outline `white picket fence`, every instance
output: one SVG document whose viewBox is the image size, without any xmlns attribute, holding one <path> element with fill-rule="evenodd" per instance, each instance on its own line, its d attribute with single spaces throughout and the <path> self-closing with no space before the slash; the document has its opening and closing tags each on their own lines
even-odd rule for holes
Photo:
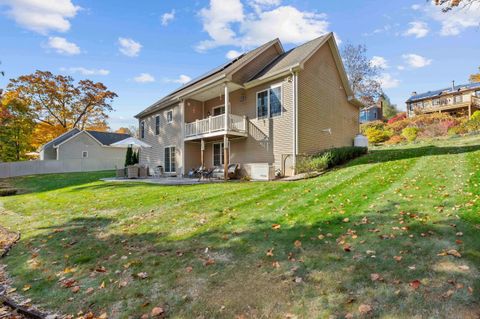
<svg viewBox="0 0 480 319">
<path fill-rule="evenodd" d="M 41 160 L 32 161 L 10 162 L 0 163 L 0 178 L 6 178 L 19 176 L 43 174 L 56 173 L 81 172 L 86 172 L 108 170 L 112 170 L 118 167 L 123 167 L 124 163 L 124 159 L 110 159 L 106 160 L 90 159 L 85 159 L 53 160 L 49 160 L 39 161 Z"/>
</svg>

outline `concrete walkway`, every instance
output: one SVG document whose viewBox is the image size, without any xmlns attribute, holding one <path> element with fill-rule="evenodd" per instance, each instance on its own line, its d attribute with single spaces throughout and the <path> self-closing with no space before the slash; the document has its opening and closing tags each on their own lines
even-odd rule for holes
<svg viewBox="0 0 480 319">
<path fill-rule="evenodd" d="M 170 177 L 162 177 L 158 178 L 135 179 L 113 178 L 105 178 L 99 179 L 106 182 L 130 183 L 146 183 L 164 185 L 190 185 L 203 184 L 223 182 L 223 180 L 211 179 L 213 180 L 204 180 L 198 181 L 198 179 Z"/>
</svg>

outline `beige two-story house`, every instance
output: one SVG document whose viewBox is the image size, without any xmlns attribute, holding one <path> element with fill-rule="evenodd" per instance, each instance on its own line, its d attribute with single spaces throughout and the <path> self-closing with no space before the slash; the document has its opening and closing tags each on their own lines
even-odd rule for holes
<svg viewBox="0 0 480 319">
<path fill-rule="evenodd" d="M 328 148 L 352 145 L 354 137 L 359 132 L 359 109 L 361 105 L 353 96 L 333 34 L 328 34 L 285 52 L 281 42 L 276 39 L 256 48 L 188 83 L 137 114 L 140 130 L 140 138 L 153 147 L 141 151 L 140 162 L 151 167 L 162 166 L 165 173 L 180 176 L 186 174 L 191 168 L 221 166 L 226 168 L 229 163 L 238 163 L 244 174 L 271 180 L 277 175 L 289 176 L 295 173 L 295 166 L 299 155 L 315 153 Z"/>
<path fill-rule="evenodd" d="M 480 83 L 472 83 L 461 85 L 456 85 L 452 82 L 452 86 L 449 88 L 421 93 L 413 92 L 411 97 L 406 101 L 407 113 L 409 117 L 415 116 L 417 114 L 423 114 L 439 112 L 443 112 L 458 116 L 471 116 L 473 112 L 480 109 Z"/>
</svg>

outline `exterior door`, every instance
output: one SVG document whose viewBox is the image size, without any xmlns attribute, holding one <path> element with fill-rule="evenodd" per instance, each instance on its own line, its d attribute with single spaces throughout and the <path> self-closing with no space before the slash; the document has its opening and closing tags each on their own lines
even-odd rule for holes
<svg viewBox="0 0 480 319">
<path fill-rule="evenodd" d="M 216 166 L 220 166 L 224 165 L 224 152 L 223 148 L 224 144 L 223 142 L 221 143 L 214 143 L 213 146 L 213 165 Z"/>
</svg>

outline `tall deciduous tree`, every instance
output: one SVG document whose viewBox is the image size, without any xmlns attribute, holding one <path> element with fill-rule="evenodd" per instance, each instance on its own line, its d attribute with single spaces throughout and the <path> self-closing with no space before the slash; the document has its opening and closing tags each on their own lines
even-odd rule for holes
<svg viewBox="0 0 480 319">
<path fill-rule="evenodd" d="M 389 119 L 393 117 L 398 114 L 399 111 L 398 110 L 396 105 L 391 103 L 390 98 L 384 93 L 383 92 L 380 98 L 382 102 L 382 112 L 383 116 L 385 119 Z"/>
<path fill-rule="evenodd" d="M 113 110 L 111 103 L 117 94 L 108 90 L 106 86 L 99 82 L 96 83 L 90 80 L 81 80 L 76 84 L 71 76 L 55 75 L 47 71 L 36 71 L 34 74 L 26 75 L 11 80 L 6 89 L 9 92 L 16 92 L 19 99 L 29 106 L 35 115 L 35 120 L 48 126 L 53 128 L 60 127 L 65 131 L 74 128 L 84 129 L 101 126 L 106 127 L 106 120 L 108 117 L 108 112 Z"/>
<path fill-rule="evenodd" d="M 434 0 L 434 3 L 439 6 L 443 6 L 443 11 L 446 12 L 451 10 L 456 7 L 468 7 L 475 3 L 480 3 L 480 0 Z"/>
<path fill-rule="evenodd" d="M 473 74 L 470 76 L 470 82 L 480 82 L 480 66 L 479 68 L 479 73 Z"/>
<path fill-rule="evenodd" d="M 366 105 L 373 105 L 382 92 L 381 88 L 381 84 L 378 80 L 379 73 L 381 69 L 373 64 L 366 54 L 367 50 L 366 45 L 355 45 L 348 43 L 342 47 L 342 56 L 347 74 L 355 96 Z"/>
<path fill-rule="evenodd" d="M 26 153 L 33 150 L 31 142 L 32 133 L 35 127 L 34 117 L 28 105 L 16 97 L 15 93 L 10 92 L 3 95 L 0 104 L 0 161 L 17 161 L 26 159 Z"/>
</svg>

